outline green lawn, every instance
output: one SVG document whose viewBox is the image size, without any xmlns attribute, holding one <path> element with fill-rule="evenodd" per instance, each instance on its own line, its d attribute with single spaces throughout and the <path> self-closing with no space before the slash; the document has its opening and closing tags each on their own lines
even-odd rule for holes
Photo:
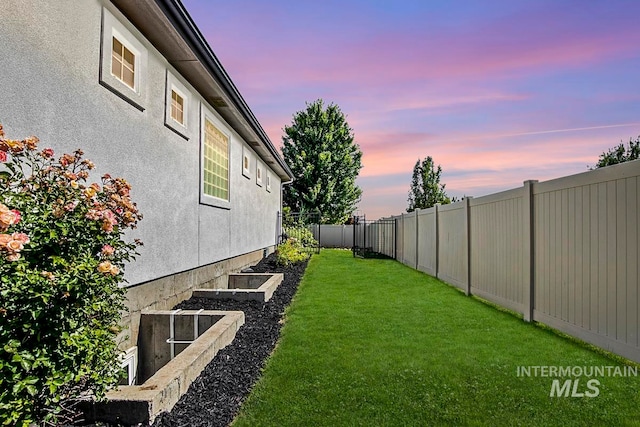
<svg viewBox="0 0 640 427">
<path fill-rule="evenodd" d="M 640 377 L 598 377 L 599 385 L 592 383 L 599 393 L 597 397 L 550 397 L 553 378 L 517 376 L 517 366 L 624 366 L 614 360 L 482 303 L 431 277 L 390 260 L 354 259 L 349 251 L 325 250 L 312 258 L 297 294 L 287 312 L 281 339 L 260 380 L 244 405 L 233 426 L 335 426 L 520 425 L 535 426 L 640 425 Z M 596 392 L 586 386 L 589 377 L 580 377 L 576 393 Z"/>
</svg>

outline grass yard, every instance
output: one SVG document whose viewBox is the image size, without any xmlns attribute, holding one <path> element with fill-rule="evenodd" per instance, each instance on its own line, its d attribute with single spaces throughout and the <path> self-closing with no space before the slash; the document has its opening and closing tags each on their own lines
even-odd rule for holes
<svg viewBox="0 0 640 427">
<path fill-rule="evenodd" d="M 598 376 L 597 397 L 550 397 L 553 378 L 517 376 L 518 366 L 624 366 L 610 358 L 482 303 L 431 277 L 391 260 L 353 259 L 350 251 L 325 250 L 311 259 L 297 294 L 288 310 L 280 341 L 260 380 L 244 405 L 233 426 L 405 426 L 456 425 L 599 426 L 640 425 L 640 377 Z M 596 392 L 586 386 L 589 377 L 580 377 L 576 393 Z M 567 378 L 559 378 L 561 385 Z"/>
</svg>

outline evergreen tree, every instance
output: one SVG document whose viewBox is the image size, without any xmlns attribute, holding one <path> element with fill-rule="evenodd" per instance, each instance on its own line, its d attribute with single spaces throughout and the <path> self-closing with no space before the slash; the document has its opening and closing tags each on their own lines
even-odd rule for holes
<svg viewBox="0 0 640 427">
<path fill-rule="evenodd" d="M 408 196 L 408 205 L 407 212 L 412 212 L 418 209 L 423 209 L 431 207 L 438 203 L 443 204 L 448 204 L 452 202 L 445 192 L 445 184 L 440 184 L 440 179 L 442 170 L 440 164 L 436 168 L 432 158 L 429 156 L 422 160 L 418 159 L 414 167 L 413 172 L 412 180 Z"/>
<path fill-rule="evenodd" d="M 285 187 L 283 204 L 295 212 L 320 212 L 322 223 L 344 223 L 354 211 L 363 191 L 354 183 L 362 166 L 361 161 L 362 153 L 359 147 L 354 141 L 354 135 L 346 120 L 345 116 L 337 105 L 331 104 L 325 108 L 323 100 L 319 99 L 308 105 L 306 110 L 295 113 L 291 126 L 285 126 L 283 140 L 283 156 L 294 174 L 294 182 Z"/>
</svg>

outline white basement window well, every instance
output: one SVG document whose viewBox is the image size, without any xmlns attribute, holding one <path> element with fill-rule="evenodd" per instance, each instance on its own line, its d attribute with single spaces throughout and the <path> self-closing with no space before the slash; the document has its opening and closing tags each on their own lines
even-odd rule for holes
<svg viewBox="0 0 640 427">
<path fill-rule="evenodd" d="M 184 84 L 182 84 L 178 78 L 167 69 L 166 82 L 165 109 L 165 125 L 172 130 L 185 139 L 189 139 L 188 134 L 190 103 L 191 98 L 190 93 Z"/>
<path fill-rule="evenodd" d="M 221 123 L 208 109 L 203 106 L 202 111 L 201 140 L 201 203 L 212 206 L 229 209 L 230 208 L 229 199 L 230 195 L 229 178 L 230 136 L 220 129 L 224 129 Z"/>
<path fill-rule="evenodd" d="M 103 8 L 102 18 L 101 51 L 99 78 L 99 83 L 113 93 L 138 109 L 144 111 L 144 101 L 146 94 L 147 60 L 148 54 L 147 49 L 131 31 L 107 9 Z"/>
</svg>

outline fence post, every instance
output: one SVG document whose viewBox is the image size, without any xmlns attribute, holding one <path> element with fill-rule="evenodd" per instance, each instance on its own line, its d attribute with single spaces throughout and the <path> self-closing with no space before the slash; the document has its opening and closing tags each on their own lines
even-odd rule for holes
<svg viewBox="0 0 640 427">
<path fill-rule="evenodd" d="M 534 253 L 534 212 L 533 189 L 534 184 L 538 182 L 537 180 L 524 181 L 523 192 L 523 260 L 524 264 L 523 268 L 524 308 L 523 319 L 528 322 L 533 321 L 535 280 L 534 273 L 535 264 Z"/>
<path fill-rule="evenodd" d="M 393 257 L 396 261 L 397 259 L 397 247 L 398 227 L 398 222 L 396 217 L 392 217 L 394 222 L 393 225 Z"/>
<path fill-rule="evenodd" d="M 466 274 L 465 295 L 471 295 L 471 245 L 470 212 L 470 201 L 471 197 L 466 197 L 463 199 L 464 203 L 464 217 L 465 245 L 465 254 Z"/>
<path fill-rule="evenodd" d="M 414 212 L 415 214 L 416 227 L 415 254 L 416 259 L 415 260 L 415 264 L 414 268 L 418 271 L 419 259 L 419 237 L 420 239 L 419 230 L 419 220 L 418 216 L 420 211 L 420 208 L 416 208 Z"/>
<path fill-rule="evenodd" d="M 321 242 L 321 218 L 318 214 L 317 220 L 318 232 L 317 246 L 317 250 L 316 253 L 320 254 Z"/>
<path fill-rule="evenodd" d="M 439 208 L 440 204 L 438 203 L 434 205 L 435 210 L 434 211 L 434 222 L 435 256 L 435 277 L 438 277 L 439 271 L 439 232 L 438 228 L 439 214 Z"/>
</svg>

